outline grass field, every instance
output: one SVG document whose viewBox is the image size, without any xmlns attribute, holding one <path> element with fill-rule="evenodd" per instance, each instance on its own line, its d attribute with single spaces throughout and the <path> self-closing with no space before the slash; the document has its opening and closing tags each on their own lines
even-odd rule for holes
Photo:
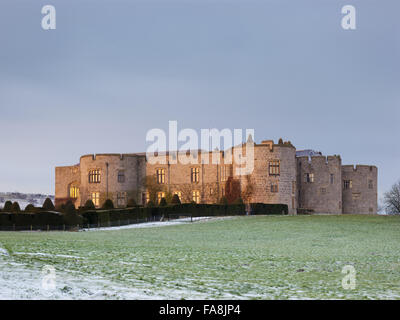
<svg viewBox="0 0 400 320">
<path fill-rule="evenodd" d="M 252 216 L 160 227 L 81 232 L 0 232 L 0 298 L 6 298 L 103 299 L 145 299 L 149 298 L 192 299 L 200 298 L 217 299 L 400 299 L 400 217 L 347 215 L 339 216 Z M 41 290 L 41 268 L 45 265 L 52 265 L 56 270 L 57 288 L 50 292 Z M 341 269 L 346 265 L 354 265 L 356 272 L 356 288 L 352 290 L 343 290 Z"/>
</svg>

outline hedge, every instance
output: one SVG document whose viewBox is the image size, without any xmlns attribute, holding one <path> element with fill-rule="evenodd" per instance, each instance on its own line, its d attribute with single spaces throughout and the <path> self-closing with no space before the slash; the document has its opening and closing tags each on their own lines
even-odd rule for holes
<svg viewBox="0 0 400 320">
<path fill-rule="evenodd" d="M 16 213 L 0 213 L 0 227 L 11 227 L 16 226 L 29 228 L 31 226 L 62 226 L 91 225 L 91 227 L 98 226 L 111 226 L 122 225 L 130 223 L 158 220 L 162 217 L 168 220 L 169 216 L 186 215 L 191 215 L 192 217 L 209 216 L 225 216 L 246 215 L 246 206 L 242 204 L 220 205 L 222 204 L 203 204 L 187 203 L 185 204 L 170 205 L 161 207 L 145 207 L 137 206 L 132 208 L 122 209 L 113 209 L 109 210 L 99 209 L 86 210 L 82 207 L 78 212 L 62 213 L 51 211 L 40 211 L 32 213 L 24 212 Z M 277 215 L 288 214 L 288 206 L 283 204 L 274 204 L 252 203 L 250 206 L 250 214 L 258 215 L 263 214 Z"/>
</svg>

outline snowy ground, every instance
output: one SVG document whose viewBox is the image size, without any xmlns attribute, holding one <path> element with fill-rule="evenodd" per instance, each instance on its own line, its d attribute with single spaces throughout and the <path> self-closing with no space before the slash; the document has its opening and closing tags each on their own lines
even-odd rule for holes
<svg viewBox="0 0 400 320">
<path fill-rule="evenodd" d="M 149 286 L 144 282 L 137 282 L 134 288 L 124 286 L 104 278 L 90 276 L 76 272 L 71 270 L 67 272 L 55 269 L 55 277 L 48 273 L 45 267 L 40 265 L 29 266 L 16 262 L 5 248 L 0 247 L 0 300 L 10 300 L 33 299 L 37 300 L 50 299 L 62 300 L 77 299 L 90 299 L 94 300 L 113 299 L 145 300 L 148 299 L 171 299 L 171 297 L 180 298 L 185 297 L 188 299 L 203 299 L 207 298 L 207 294 L 188 290 L 170 289 L 160 288 L 155 292 L 153 286 Z M 80 231 L 107 231 L 144 228 L 161 227 L 190 223 L 190 217 L 173 221 L 159 222 L 153 222 L 116 227 L 89 229 L 84 229 Z M 53 255 L 39 252 L 35 253 L 13 252 L 13 256 L 31 256 L 53 258 L 76 259 L 85 259 L 82 257 L 61 254 Z M 228 219 L 231 217 L 216 218 L 203 217 L 195 217 L 193 221 L 202 221 Z M 49 285 L 49 281 L 54 282 L 54 286 Z M 228 295 L 227 298 L 232 297 Z"/>
<path fill-rule="evenodd" d="M 84 232 L 0 232 L 0 299 L 333 299 L 400 299 L 400 217 L 342 215 L 338 216 L 310 216 L 254 216 L 201 220 L 192 224 L 186 220 L 97 229 Z M 342 288 L 343 266 L 355 266 L 357 279 L 354 291 Z M 42 285 L 52 283 L 48 273 L 42 273 L 49 266 L 55 269 L 55 287 L 48 289 Z"/>
</svg>

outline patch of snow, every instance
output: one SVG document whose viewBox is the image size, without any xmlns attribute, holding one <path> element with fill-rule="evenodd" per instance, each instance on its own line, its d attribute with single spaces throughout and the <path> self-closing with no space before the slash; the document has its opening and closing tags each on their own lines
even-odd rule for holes
<svg viewBox="0 0 400 320">
<path fill-rule="evenodd" d="M 183 219 L 178 219 L 171 221 L 166 221 L 148 222 L 128 225 L 115 227 L 89 228 L 91 229 L 85 228 L 78 231 L 103 231 L 114 230 L 135 229 L 139 228 L 160 227 L 176 225 L 184 224 L 189 222 L 190 223 L 191 222 L 191 218 L 181 218 Z M 219 220 L 223 219 L 234 218 L 229 216 L 230 217 L 193 217 L 193 222 L 202 221 Z"/>
</svg>

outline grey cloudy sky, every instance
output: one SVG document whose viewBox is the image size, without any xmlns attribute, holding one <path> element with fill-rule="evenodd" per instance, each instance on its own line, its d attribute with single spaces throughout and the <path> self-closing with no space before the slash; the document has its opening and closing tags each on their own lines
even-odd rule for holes
<svg viewBox="0 0 400 320">
<path fill-rule="evenodd" d="M 259 1 L 215 0 L 148 1 L 96 0 L 0 0 L 0 122 L 1 144 L 0 191 L 54 193 L 54 166 L 76 164 L 81 154 L 114 152 L 119 153 L 146 151 L 145 135 L 150 128 L 168 128 L 168 120 L 177 120 L 179 128 L 255 128 L 255 140 L 284 138 L 291 141 L 298 149 L 311 148 L 327 154 L 341 154 L 344 164 L 373 164 L 379 167 L 379 193 L 383 192 L 400 177 L 399 119 L 400 86 L 400 37 L 399 1 L 379 0 L 346 1 L 326 0 Z M 357 30 L 346 31 L 341 28 L 341 7 L 348 3 L 357 8 Z M 53 4 L 57 11 L 57 30 L 45 31 L 41 28 L 41 7 L 47 4 Z"/>
</svg>

